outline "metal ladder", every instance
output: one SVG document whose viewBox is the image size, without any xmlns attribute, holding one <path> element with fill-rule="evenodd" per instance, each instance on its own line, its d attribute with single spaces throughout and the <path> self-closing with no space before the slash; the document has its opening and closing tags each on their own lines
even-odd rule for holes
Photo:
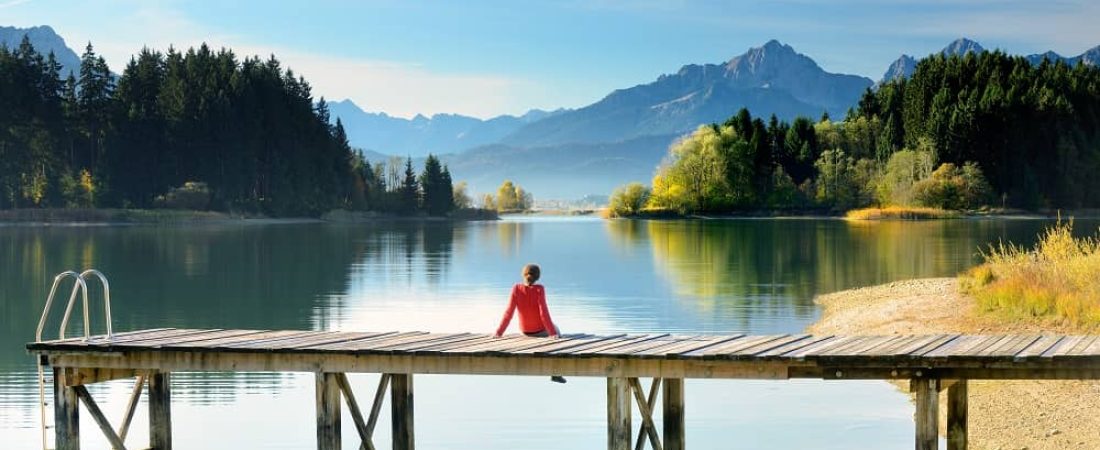
<svg viewBox="0 0 1100 450">
<path fill-rule="evenodd" d="M 65 339 L 67 326 L 78 295 L 82 293 L 83 305 L 83 325 L 84 341 L 88 340 L 91 334 L 90 313 L 86 278 L 93 275 L 99 279 L 103 287 L 104 307 L 106 327 L 106 337 L 109 341 L 113 337 L 110 301 L 110 290 L 108 280 L 104 274 L 94 269 L 89 269 L 79 273 L 72 271 L 66 271 L 59 274 L 55 277 L 44 307 L 36 332 L 35 342 L 42 342 L 43 333 L 50 310 L 59 285 L 67 278 L 74 278 L 74 284 L 59 329 L 59 339 Z M 49 405 L 46 400 L 45 389 L 47 382 L 44 366 L 48 363 L 43 355 L 37 363 L 39 390 L 40 420 L 42 440 L 42 449 L 48 450 L 48 429 L 52 427 L 47 424 L 47 410 Z"/>
</svg>

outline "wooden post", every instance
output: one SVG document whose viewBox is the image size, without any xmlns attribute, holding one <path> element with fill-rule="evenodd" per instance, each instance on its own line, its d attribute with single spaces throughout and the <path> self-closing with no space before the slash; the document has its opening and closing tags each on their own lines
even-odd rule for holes
<svg viewBox="0 0 1100 450">
<path fill-rule="evenodd" d="M 628 378 L 622 377 L 607 378 L 607 409 L 608 431 L 608 450 L 630 450 L 632 429 L 631 423 L 632 409 L 631 389 Z"/>
<path fill-rule="evenodd" d="M 916 409 L 914 418 L 916 427 L 915 438 L 915 450 L 938 450 L 938 390 L 939 379 L 914 379 L 910 380 L 912 390 L 915 394 Z"/>
<path fill-rule="evenodd" d="M 79 450 L 80 446 L 79 429 L 79 400 L 75 388 L 67 386 L 66 368 L 53 368 L 54 394 L 55 442 L 57 450 Z"/>
<path fill-rule="evenodd" d="M 341 395 L 336 373 L 329 373 L 317 372 L 316 377 L 317 445 L 318 450 L 341 450 L 341 445 L 340 411 Z"/>
<path fill-rule="evenodd" d="M 663 437 L 665 450 L 685 450 L 684 405 L 684 380 L 680 378 L 665 378 L 663 381 L 664 385 L 663 400 Z"/>
<path fill-rule="evenodd" d="M 414 426 L 413 374 L 391 374 L 391 396 L 392 446 L 393 450 L 411 450 L 415 449 Z"/>
<path fill-rule="evenodd" d="M 968 445 L 967 429 L 968 415 L 968 393 L 967 380 L 962 379 L 957 381 L 948 388 L 947 427 L 947 446 L 948 450 L 966 450 Z"/>
<path fill-rule="evenodd" d="M 150 448 L 158 450 L 171 450 L 172 445 L 170 394 L 170 374 L 166 372 L 153 372 L 148 377 L 149 415 L 149 430 Z"/>
</svg>

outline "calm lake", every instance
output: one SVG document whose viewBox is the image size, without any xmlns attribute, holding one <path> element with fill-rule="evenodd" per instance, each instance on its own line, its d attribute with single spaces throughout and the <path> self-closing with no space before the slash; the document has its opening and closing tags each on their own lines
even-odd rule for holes
<svg viewBox="0 0 1100 450">
<path fill-rule="evenodd" d="M 857 224 L 825 219 L 757 219 L 701 221 L 606 221 L 593 218 L 509 218 L 499 222 L 176 226 L 0 227 L 0 447 L 27 450 L 40 446 L 34 360 L 23 349 L 33 334 L 54 274 L 67 269 L 98 268 L 110 277 L 115 331 L 161 327 L 403 331 L 407 330 L 493 332 L 523 263 L 540 263 L 553 317 L 565 333 L 799 333 L 820 315 L 812 300 L 816 294 L 916 277 L 952 276 L 979 260 L 978 250 L 1001 239 L 1029 245 L 1050 221 L 1001 219 Z M 686 381 L 687 443 L 693 448 L 728 449 L 905 449 L 913 446 L 912 408 L 906 396 L 884 382 L 762 381 Z M 605 379 L 573 377 L 563 386 L 542 377 L 416 376 L 416 442 L 423 449 L 593 449 L 605 447 Z M 301 373 L 180 373 L 173 376 L 173 436 L 179 449 L 308 448 L 315 446 L 314 376 Z M 132 381 L 93 385 L 91 391 L 112 422 L 121 419 Z M 109 448 L 86 413 L 82 420 L 84 449 Z M 147 416 L 143 401 L 127 442 L 139 447 L 147 442 Z M 352 375 L 358 401 L 369 403 L 378 376 Z M 359 448 L 353 427 L 345 413 L 344 448 Z M 388 448 L 389 417 L 382 415 L 375 441 Z M 1078 220 L 1075 231 L 1092 235 L 1100 222 Z"/>
</svg>

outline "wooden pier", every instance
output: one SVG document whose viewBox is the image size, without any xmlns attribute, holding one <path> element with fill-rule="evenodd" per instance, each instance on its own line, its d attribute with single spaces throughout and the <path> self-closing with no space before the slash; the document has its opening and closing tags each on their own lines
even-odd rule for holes
<svg viewBox="0 0 1100 450">
<path fill-rule="evenodd" d="M 325 450 L 341 448 L 341 406 L 346 403 L 364 449 L 375 449 L 372 437 L 386 393 L 391 397 L 392 449 L 414 449 L 414 374 L 550 375 L 607 378 L 607 444 L 609 449 L 645 448 L 679 450 L 686 447 L 684 391 L 686 378 L 762 379 L 908 380 L 915 397 L 915 449 L 938 449 L 938 403 L 941 392 L 947 391 L 947 445 L 950 450 L 967 449 L 967 381 L 985 379 L 1100 379 L 1100 336 L 1002 335 L 895 335 L 891 336 L 731 335 L 570 335 L 557 339 L 463 333 L 385 332 L 153 329 L 99 336 L 29 343 L 27 348 L 53 369 L 55 437 L 58 450 L 79 449 L 79 406 L 82 402 L 115 448 L 125 448 L 125 439 L 141 389 L 148 385 L 151 448 L 168 450 L 172 445 L 170 373 L 185 371 L 295 371 L 316 373 L 317 447 Z M 83 385 L 122 378 L 138 379 L 123 423 L 116 432 Z M 368 410 L 361 408 L 345 373 L 382 373 Z M 640 425 L 635 434 L 633 406 L 640 411 Z M 653 379 L 647 390 L 640 379 Z M 654 421 L 660 408 L 661 428 Z"/>
</svg>

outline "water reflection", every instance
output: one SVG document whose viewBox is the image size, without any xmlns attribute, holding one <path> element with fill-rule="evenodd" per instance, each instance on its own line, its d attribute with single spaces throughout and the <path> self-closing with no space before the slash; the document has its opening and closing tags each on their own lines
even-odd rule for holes
<svg viewBox="0 0 1100 450">
<path fill-rule="evenodd" d="M 540 262 L 554 316 L 567 332 L 797 333 L 815 319 L 814 294 L 914 277 L 951 276 L 976 261 L 978 248 L 1001 239 L 1029 244 L 1046 221 L 970 220 L 942 222 L 883 222 L 856 224 L 835 220 L 617 221 L 521 218 L 487 223 L 401 222 L 360 225 L 181 226 L 149 227 L 0 227 L 0 405 L 0 442 L 34 443 L 37 397 L 33 361 L 22 348 L 31 337 L 53 276 L 62 270 L 96 267 L 110 276 L 115 330 L 163 327 L 358 330 L 492 331 L 522 264 Z M 295 409 L 312 403 L 312 378 L 306 374 L 206 374 L 179 374 L 174 380 L 174 404 L 182 418 L 201 420 L 210 407 L 242 408 L 266 419 L 253 434 L 279 436 L 283 429 L 300 429 L 310 418 L 267 418 L 272 395 L 294 398 Z M 476 404 L 492 391 L 501 409 L 535 381 L 458 377 L 422 386 L 440 391 L 439 401 L 421 397 L 427 423 L 424 442 L 472 433 L 477 443 L 485 436 L 505 436 L 494 423 L 514 426 L 506 441 L 520 447 L 535 447 L 526 437 L 538 435 L 536 421 L 484 407 L 473 412 L 494 421 L 471 420 L 458 427 L 430 417 L 453 406 L 443 400 Z M 815 395 L 818 386 L 776 389 L 772 383 L 724 397 L 727 388 L 701 385 L 689 424 L 699 442 L 714 446 L 729 423 L 730 402 L 750 400 L 773 405 L 776 396 Z M 578 429 L 577 446 L 592 446 L 591 433 L 601 434 L 600 417 L 578 420 L 568 413 L 583 399 L 603 395 L 598 380 L 579 380 L 566 392 L 539 392 L 563 403 L 557 424 Z M 840 446 L 893 433 L 906 422 L 891 410 L 889 423 L 871 417 L 860 423 L 879 434 L 854 434 Z M 129 393 L 129 383 L 110 383 L 96 388 L 105 410 L 118 410 Z M 868 401 L 892 405 L 889 391 L 855 387 Z M 301 436 L 286 439 L 282 446 L 311 446 L 309 429 Z M 782 405 L 759 417 L 801 417 Z M 1097 221 L 1078 221 L 1078 230 L 1096 230 Z M 831 396 L 852 397 L 851 387 L 838 387 Z M 764 428 L 767 424 L 749 417 L 737 417 Z M 806 426 L 820 425 L 820 418 L 806 418 Z M 249 446 L 244 439 L 219 446 Z"/>
</svg>

